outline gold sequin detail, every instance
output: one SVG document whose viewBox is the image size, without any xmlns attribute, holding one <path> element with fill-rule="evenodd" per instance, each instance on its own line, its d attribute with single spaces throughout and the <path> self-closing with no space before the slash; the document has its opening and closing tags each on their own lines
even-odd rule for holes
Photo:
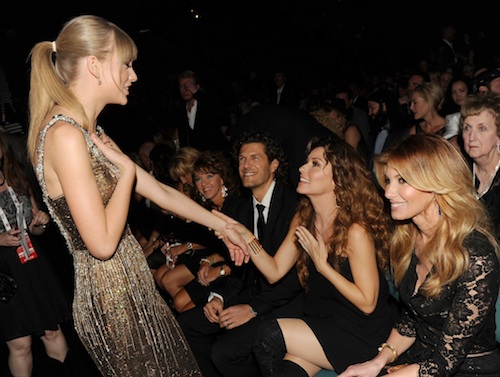
<svg viewBox="0 0 500 377">
<path fill-rule="evenodd" d="M 77 230 L 64 196 L 53 200 L 48 196 L 44 178 L 43 155 L 46 132 L 52 125 L 61 120 L 72 124 L 84 132 L 95 177 L 105 206 L 110 199 L 119 177 L 117 168 L 107 160 L 93 143 L 88 132 L 70 118 L 58 114 L 46 125 L 41 133 L 38 151 L 37 177 L 41 187 L 44 201 L 53 219 L 55 220 L 73 258 L 75 277 L 75 286 L 73 306 L 73 313 L 75 328 L 86 349 L 104 376 L 154 377 L 158 376 L 173 377 L 202 376 L 187 342 L 171 310 L 158 292 L 140 245 L 127 226 L 124 230 L 121 240 L 113 257 L 105 261 L 94 258 L 87 249 Z M 98 131 L 102 133 L 102 128 L 98 127 Z"/>
</svg>

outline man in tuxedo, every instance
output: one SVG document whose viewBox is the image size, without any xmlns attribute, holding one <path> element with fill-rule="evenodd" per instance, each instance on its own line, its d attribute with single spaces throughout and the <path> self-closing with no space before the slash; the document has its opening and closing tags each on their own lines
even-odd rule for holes
<svg viewBox="0 0 500 377">
<path fill-rule="evenodd" d="M 210 150 L 226 151 L 229 147 L 229 141 L 225 134 L 230 125 L 229 113 L 224 108 L 223 104 L 217 97 L 206 92 L 201 86 L 195 73 L 189 70 L 181 73 L 178 77 L 179 89 L 183 102 L 179 107 L 174 110 L 172 120 L 172 124 L 177 126 L 178 137 L 180 147 L 187 146 L 193 147 L 201 151 Z"/>
<path fill-rule="evenodd" d="M 454 42 L 456 38 L 457 32 L 456 28 L 452 25 L 445 25 L 441 30 L 441 39 L 435 53 L 434 65 L 434 69 L 440 72 L 443 72 L 448 69 L 451 69 L 454 74 L 458 73 L 458 67 L 459 61 L 457 57 L 456 53 L 454 49 Z"/>
<path fill-rule="evenodd" d="M 219 280 L 218 284 L 213 288 L 205 307 L 192 309 L 179 315 L 178 319 L 197 360 L 204 377 L 226 376 L 231 377 L 252 377 L 260 375 L 259 370 L 252 353 L 252 340 L 262 321 L 273 316 L 298 316 L 302 311 L 302 291 L 294 268 L 276 284 L 270 284 L 250 262 L 239 267 L 233 266 L 231 275 Z M 238 169 L 242 184 L 249 192 L 232 201 L 228 198 L 224 206 L 226 213 L 254 231 L 267 252 L 274 255 L 286 235 L 297 204 L 297 192 L 283 183 L 286 176 L 286 162 L 283 151 L 276 141 L 266 135 L 251 131 L 245 134 L 234 143 L 233 154 L 238 162 Z M 264 205 L 265 228 L 264 235 L 258 233 L 257 229 L 258 215 L 257 204 Z M 219 315 L 228 316 L 229 320 L 219 323 Z"/>
</svg>

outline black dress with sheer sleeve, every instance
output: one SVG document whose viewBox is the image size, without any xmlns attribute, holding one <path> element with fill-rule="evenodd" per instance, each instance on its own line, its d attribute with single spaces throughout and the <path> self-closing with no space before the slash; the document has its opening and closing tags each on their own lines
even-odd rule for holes
<svg viewBox="0 0 500 377">
<path fill-rule="evenodd" d="M 398 364 L 406 362 L 419 364 L 419 376 L 500 376 L 500 351 L 495 340 L 495 306 L 499 291 L 500 277 L 499 261 L 491 244 L 483 234 L 475 231 L 465 239 L 464 244 L 469 253 L 469 266 L 465 273 L 453 282 L 443 287 L 440 297 L 434 299 L 426 298 L 419 292 L 413 293 L 417 278 L 416 267 L 419 262 L 417 256 L 413 255 L 409 269 L 398 287 L 401 301 L 404 307 L 403 315 L 395 326 L 401 335 L 416 338 L 412 347 L 398 360 Z"/>
</svg>

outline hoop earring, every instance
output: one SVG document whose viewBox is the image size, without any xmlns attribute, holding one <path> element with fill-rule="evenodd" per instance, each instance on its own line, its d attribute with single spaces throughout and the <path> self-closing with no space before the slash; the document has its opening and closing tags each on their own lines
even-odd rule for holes
<svg viewBox="0 0 500 377">
<path fill-rule="evenodd" d="M 224 184 L 221 189 L 221 194 L 223 198 L 226 198 L 228 195 L 228 189 Z"/>
</svg>

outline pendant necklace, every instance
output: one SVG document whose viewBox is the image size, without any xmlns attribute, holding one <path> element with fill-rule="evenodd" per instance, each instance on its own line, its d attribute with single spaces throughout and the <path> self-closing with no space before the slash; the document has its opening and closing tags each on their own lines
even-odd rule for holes
<svg viewBox="0 0 500 377">
<path fill-rule="evenodd" d="M 496 174 L 500 167 L 500 158 L 496 165 L 494 170 L 488 180 L 486 186 L 486 188 L 481 194 L 478 190 L 476 193 L 476 198 L 479 199 L 487 193 L 491 187 L 494 178 Z M 473 184 L 475 188 L 476 179 L 476 175 L 475 168 L 476 166 L 474 162 L 473 165 Z"/>
</svg>

